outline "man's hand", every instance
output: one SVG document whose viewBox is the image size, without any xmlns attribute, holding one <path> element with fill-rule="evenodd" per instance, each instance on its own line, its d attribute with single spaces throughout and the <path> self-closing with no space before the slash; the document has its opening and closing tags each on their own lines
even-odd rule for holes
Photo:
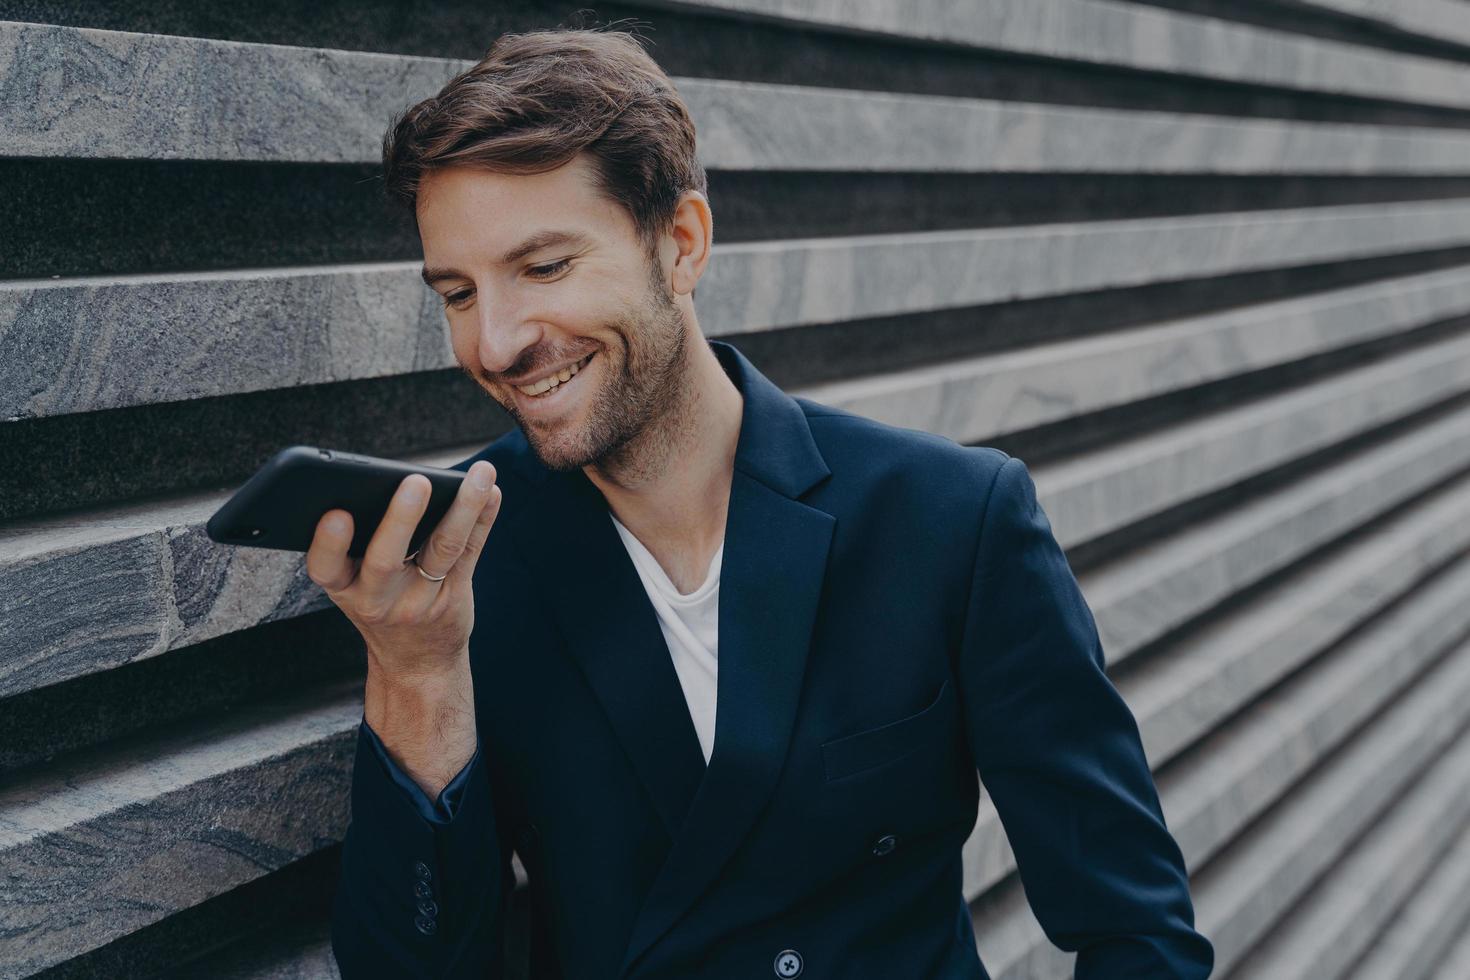
<svg viewBox="0 0 1470 980">
<path fill-rule="evenodd" d="M 320 519 L 306 559 L 307 572 L 364 636 L 368 660 L 364 717 L 395 761 L 433 800 L 473 755 L 477 741 L 467 643 L 474 626 L 473 572 L 498 513 L 502 496 L 493 465 L 481 459 L 471 466 L 448 512 L 425 541 L 416 561 L 429 576 L 447 575 L 441 583 L 428 580 L 407 559 L 408 545 L 427 507 L 431 488 L 428 478 L 416 473 L 404 478 L 360 560 L 346 555 L 354 533 L 351 514 L 337 508 Z"/>
<path fill-rule="evenodd" d="M 406 559 L 411 538 L 427 507 L 431 488 L 428 478 L 414 473 L 403 479 L 361 560 L 346 555 L 353 536 L 353 517 L 341 508 L 327 512 L 319 522 L 306 559 L 307 572 L 363 635 L 371 663 L 393 681 L 437 676 L 452 668 L 468 640 L 474 624 L 472 574 L 498 512 L 501 496 L 492 463 L 478 460 L 469 470 L 449 510 L 425 542 L 417 557 L 418 565 L 430 576 L 448 575 L 442 582 L 429 581 Z"/>
</svg>

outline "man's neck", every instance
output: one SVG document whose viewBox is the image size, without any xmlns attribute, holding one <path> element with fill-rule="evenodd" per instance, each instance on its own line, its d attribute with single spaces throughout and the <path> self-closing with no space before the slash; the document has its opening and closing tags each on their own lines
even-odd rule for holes
<svg viewBox="0 0 1470 980">
<path fill-rule="evenodd" d="M 723 540 L 734 460 L 742 422 L 743 398 L 704 339 L 696 331 L 695 342 L 690 344 L 689 385 L 684 388 L 684 404 L 671 407 L 658 431 L 645 432 L 637 445 L 630 444 L 617 460 L 584 468 L 587 477 L 602 492 L 616 518 L 653 552 L 667 571 L 675 564 L 702 571 Z"/>
</svg>

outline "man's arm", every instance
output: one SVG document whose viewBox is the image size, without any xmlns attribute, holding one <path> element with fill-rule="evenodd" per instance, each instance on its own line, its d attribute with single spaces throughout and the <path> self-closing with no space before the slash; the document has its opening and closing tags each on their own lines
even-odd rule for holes
<svg viewBox="0 0 1470 980">
<path fill-rule="evenodd" d="M 1196 930 L 1183 856 L 1167 829 L 1135 719 L 1104 671 L 1104 657 L 1093 617 L 1036 496 L 1034 484 L 1023 462 L 1011 457 L 998 470 L 988 499 L 976 555 L 958 669 L 968 742 L 1017 859 L 1019 874 L 1032 910 L 1052 943 L 1077 955 L 1075 976 L 1081 980 L 1112 978 L 1205 978 L 1213 967 L 1214 949 Z"/>
<path fill-rule="evenodd" d="M 436 814 L 428 804 L 428 792 L 399 765 L 365 717 L 358 731 L 351 794 L 353 816 L 342 846 L 341 871 L 332 911 L 331 942 L 343 979 L 409 976 L 445 978 L 500 976 L 504 903 L 513 883 L 508 848 L 502 848 L 488 771 L 476 734 L 470 759 L 438 795 L 442 803 L 457 788 L 453 809 Z M 419 759 L 417 770 L 432 769 L 432 764 Z M 401 695 L 396 702 L 407 708 L 411 699 Z M 431 718 L 436 712 L 413 712 Z M 443 778 L 429 781 L 437 789 Z"/>
</svg>

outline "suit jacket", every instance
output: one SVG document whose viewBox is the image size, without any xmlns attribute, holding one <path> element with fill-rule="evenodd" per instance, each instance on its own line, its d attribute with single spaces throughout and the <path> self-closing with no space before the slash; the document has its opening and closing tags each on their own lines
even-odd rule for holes
<svg viewBox="0 0 1470 980">
<path fill-rule="evenodd" d="M 581 470 L 561 474 L 542 467 L 516 429 L 474 456 L 495 462 L 504 503 L 475 573 L 476 621 L 470 644 L 479 745 L 449 822 L 430 821 L 391 778 L 360 731 L 331 937 L 343 976 L 497 977 L 514 849 L 531 881 L 533 977 L 863 980 L 986 978 L 962 891 L 961 848 L 976 820 L 981 777 L 1012 845 L 1028 901 L 1052 943 L 1077 953 L 1078 978 L 1207 977 L 1213 947 L 1195 929 L 1184 858 L 1167 829 L 1133 716 L 1107 677 L 1095 623 L 1019 458 L 895 427 L 784 394 L 729 343 L 709 342 L 744 400 L 728 509 L 719 610 L 719 674 L 715 747 L 707 767 L 654 612 L 598 491 Z"/>
</svg>

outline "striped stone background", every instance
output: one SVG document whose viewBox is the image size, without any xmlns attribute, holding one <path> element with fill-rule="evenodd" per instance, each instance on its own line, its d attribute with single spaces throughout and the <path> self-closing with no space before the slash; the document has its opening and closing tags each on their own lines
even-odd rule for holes
<svg viewBox="0 0 1470 980">
<path fill-rule="evenodd" d="M 694 111 L 716 219 L 716 253 L 697 300 L 706 334 L 731 340 L 786 390 L 883 420 L 1005 450 L 1026 460 L 1100 627 L 1112 675 L 1138 718 L 1169 821 L 1192 873 L 1199 926 L 1216 944 L 1219 977 L 1470 978 L 1470 67 L 1470 0 L 692 0 L 595 4 L 600 21 L 633 17 Z M 480 55 L 498 32 L 555 26 L 583 4 L 503 0 L 107 4 L 0 2 L 0 977 L 332 977 L 327 928 L 364 667 L 355 632 L 305 576 L 299 555 L 213 546 L 202 521 L 278 447 L 305 443 L 445 464 L 466 458 L 510 424 L 454 367 L 439 306 L 418 280 L 417 235 L 381 198 L 376 159 L 387 118 Z M 1070 967 L 1032 918 L 988 798 L 964 854 L 980 954 L 995 978 L 1063 977 Z"/>
</svg>

